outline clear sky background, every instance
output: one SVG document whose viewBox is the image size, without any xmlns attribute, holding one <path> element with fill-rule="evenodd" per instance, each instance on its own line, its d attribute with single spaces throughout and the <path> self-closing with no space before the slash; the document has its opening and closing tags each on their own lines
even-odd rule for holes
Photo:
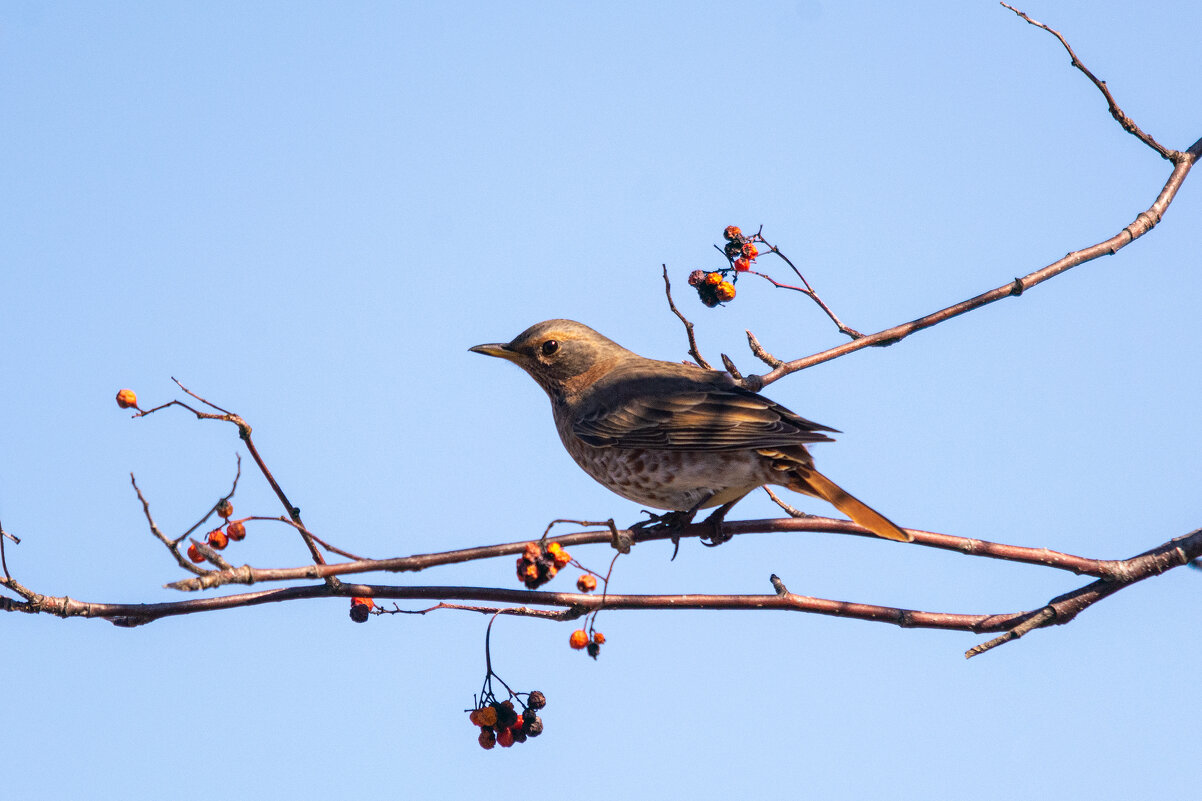
<svg viewBox="0 0 1202 801">
<path fill-rule="evenodd" d="M 808 355 L 843 339 L 805 299 L 747 280 L 728 307 L 708 311 L 682 285 L 690 269 L 715 266 L 722 227 L 762 225 L 850 325 L 873 332 L 971 296 L 1114 234 L 1153 201 L 1169 165 L 1120 129 L 1056 41 L 992 2 L 666 4 L 458 3 L 39 3 L 0 5 L 0 378 L 0 520 L 24 541 L 6 552 L 13 574 L 38 592 L 94 601 L 161 601 L 180 572 L 149 534 L 128 479 L 135 472 L 163 528 L 182 533 L 229 485 L 239 444 L 234 428 L 169 413 L 133 421 L 112 399 L 126 385 L 151 405 L 177 396 L 171 376 L 247 418 L 268 461 L 314 531 L 352 551 L 381 558 L 536 537 L 552 517 L 640 519 L 639 508 L 592 483 L 561 451 L 542 392 L 517 368 L 466 352 L 550 317 L 575 317 L 646 356 L 683 359 L 686 340 L 664 303 L 659 265 L 667 263 L 706 353 L 755 370 L 741 331 L 750 327 L 781 358 Z M 311 601 L 166 620 L 128 631 L 100 621 L 5 615 L 0 769 L 7 798 L 485 797 L 496 793 L 570 798 L 1057 798 L 1197 797 L 1202 573 L 1184 568 L 1120 593 L 1074 620 L 967 662 L 961 653 L 986 638 L 787 613 L 602 613 L 608 643 L 597 663 L 566 647 L 571 625 L 503 618 L 493 629 L 494 666 L 511 685 L 548 694 L 544 736 L 510 750 L 481 751 L 464 712 L 483 677 L 484 617 L 456 612 L 349 623 L 345 600 Z M 1122 559 L 1202 526 L 1200 175 L 1192 176 L 1159 228 L 1124 251 L 887 349 L 867 350 L 774 383 L 767 395 L 845 434 L 815 451 L 821 469 L 904 526 Z M 880 541 L 824 535 L 755 535 L 715 548 L 644 544 L 617 565 L 615 592 L 765 593 L 773 571 L 802 594 L 936 611 L 1005 612 L 1037 607 L 1087 578 Z M 1063 31 L 1132 117 L 1169 147 L 1186 148 L 1202 134 L 1202 58 L 1192 2 L 1039 2 L 1024 9 Z M 259 527 L 229 557 L 263 567 L 305 564 L 303 547 L 280 527 Z M 511 558 L 378 582 L 515 586 Z M 264 482 L 248 470 L 234 504 L 239 513 L 279 514 Z M 735 511 L 744 518 L 775 515 L 760 492 Z M 600 545 L 574 555 L 602 567 L 611 553 Z"/>
</svg>

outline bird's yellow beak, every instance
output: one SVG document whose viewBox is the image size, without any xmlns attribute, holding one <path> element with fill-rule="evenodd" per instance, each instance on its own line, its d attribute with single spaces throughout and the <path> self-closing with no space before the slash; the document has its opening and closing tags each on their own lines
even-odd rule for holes
<svg viewBox="0 0 1202 801">
<path fill-rule="evenodd" d="M 479 353 L 485 355 L 501 358 L 513 362 L 517 362 L 521 355 L 515 351 L 510 349 L 507 344 L 499 343 L 492 343 L 479 345 L 469 348 L 471 352 Z"/>
</svg>

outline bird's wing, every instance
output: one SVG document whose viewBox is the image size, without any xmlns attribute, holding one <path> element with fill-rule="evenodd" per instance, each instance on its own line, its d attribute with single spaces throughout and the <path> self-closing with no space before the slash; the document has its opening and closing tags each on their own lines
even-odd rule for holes
<svg viewBox="0 0 1202 801">
<path fill-rule="evenodd" d="M 600 447 L 640 448 L 663 450 L 717 451 L 790 446 L 832 440 L 822 432 L 837 431 L 803 418 L 762 396 L 738 389 L 704 388 L 666 393 L 654 392 L 619 397 L 579 415 L 573 427 L 575 435 L 588 444 Z"/>
</svg>

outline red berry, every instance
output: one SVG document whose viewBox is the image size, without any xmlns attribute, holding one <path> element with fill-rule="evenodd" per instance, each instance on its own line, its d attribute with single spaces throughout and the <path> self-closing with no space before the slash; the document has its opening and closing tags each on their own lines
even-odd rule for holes
<svg viewBox="0 0 1202 801">
<path fill-rule="evenodd" d="M 751 265 L 748 259 L 741 257 L 734 260 L 734 269 L 739 272 L 745 272 L 750 270 Z"/>
<path fill-rule="evenodd" d="M 246 532 L 244 524 L 239 521 L 229 522 L 226 528 L 226 533 L 229 539 L 235 541 L 240 541 L 244 539 Z"/>
<path fill-rule="evenodd" d="M 205 557 L 201 552 L 197 544 L 194 542 L 187 548 L 187 555 L 189 559 L 195 563 L 201 563 L 205 561 Z"/>
</svg>

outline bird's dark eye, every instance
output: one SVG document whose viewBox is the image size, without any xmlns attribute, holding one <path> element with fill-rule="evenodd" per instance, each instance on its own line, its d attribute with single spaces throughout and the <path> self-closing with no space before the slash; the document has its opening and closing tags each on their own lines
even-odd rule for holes
<svg viewBox="0 0 1202 801">
<path fill-rule="evenodd" d="M 541 347 L 542 354 L 545 356 L 550 356 L 557 352 L 560 346 L 557 340 L 552 339 L 544 342 Z"/>
</svg>

